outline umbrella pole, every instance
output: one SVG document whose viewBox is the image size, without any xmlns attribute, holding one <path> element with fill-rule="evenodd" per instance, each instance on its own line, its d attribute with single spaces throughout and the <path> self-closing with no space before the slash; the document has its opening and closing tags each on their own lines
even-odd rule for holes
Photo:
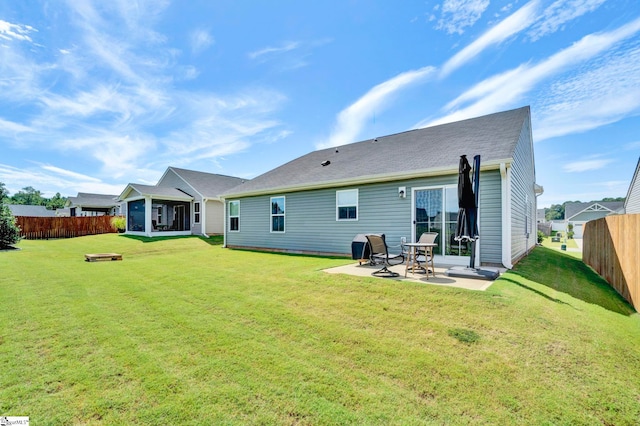
<svg viewBox="0 0 640 426">
<path fill-rule="evenodd" d="M 480 161 L 481 155 L 474 155 L 473 172 L 473 191 L 475 199 L 475 205 L 477 210 L 479 198 L 479 191 Z M 471 254 L 469 268 L 475 269 L 476 247 L 477 242 L 477 238 L 472 241 Z M 475 219 L 477 225 L 477 215 Z"/>
</svg>

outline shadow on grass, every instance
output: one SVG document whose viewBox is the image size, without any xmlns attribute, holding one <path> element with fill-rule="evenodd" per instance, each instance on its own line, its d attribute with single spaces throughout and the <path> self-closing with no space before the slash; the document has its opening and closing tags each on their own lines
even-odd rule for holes
<svg viewBox="0 0 640 426">
<path fill-rule="evenodd" d="M 579 259 L 555 250 L 543 247 L 536 247 L 530 254 L 516 265 L 511 272 L 526 279 L 540 284 L 588 303 L 595 304 L 613 312 L 625 315 L 630 315 L 636 312 L 633 307 L 629 304 L 601 277 Z M 522 287 L 542 295 L 542 293 L 523 284 L 512 280 L 508 280 Z M 555 302 L 564 303 L 547 295 L 543 296 Z"/>
<path fill-rule="evenodd" d="M 201 236 L 188 235 L 184 236 L 167 236 L 149 237 L 123 234 L 119 236 L 144 243 L 151 243 L 170 240 L 186 239 L 197 238 L 210 245 L 218 246 L 223 244 L 223 236 L 212 236 L 208 238 Z"/>
<path fill-rule="evenodd" d="M 553 302 L 570 306 L 572 306 L 572 305 L 559 299 L 551 297 L 543 292 L 540 291 L 526 285 L 515 280 L 509 278 L 501 277 L 502 280 L 510 282 L 523 288 L 537 294 L 538 295 L 548 300 Z"/>
</svg>

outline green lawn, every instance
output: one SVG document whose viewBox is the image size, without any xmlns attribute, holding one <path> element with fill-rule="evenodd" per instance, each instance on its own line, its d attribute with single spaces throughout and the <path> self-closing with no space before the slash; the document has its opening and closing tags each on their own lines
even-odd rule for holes
<svg viewBox="0 0 640 426">
<path fill-rule="evenodd" d="M 397 281 L 326 274 L 321 269 L 344 264 L 347 260 L 233 251 L 196 237 L 150 240 L 113 234 L 65 240 L 19 242 L 22 249 L 0 253 L 0 415 L 29 416 L 32 424 L 359 424 L 597 424 L 634 425 L 640 423 L 640 317 L 579 259 L 541 246 L 484 293 Z M 84 253 L 122 252 L 124 261 L 84 263 Z"/>
</svg>

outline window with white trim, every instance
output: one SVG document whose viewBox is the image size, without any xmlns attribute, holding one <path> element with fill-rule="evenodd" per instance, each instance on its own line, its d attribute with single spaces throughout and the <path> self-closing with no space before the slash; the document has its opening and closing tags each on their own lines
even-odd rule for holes
<svg viewBox="0 0 640 426">
<path fill-rule="evenodd" d="M 349 190 L 342 190 L 336 191 L 336 220 L 340 221 L 353 220 L 358 220 L 358 205 L 359 193 L 358 189 L 351 189 Z"/>
<path fill-rule="evenodd" d="M 276 233 L 285 233 L 285 196 L 280 197 L 271 197 L 271 232 Z"/>
<path fill-rule="evenodd" d="M 229 231 L 235 232 L 239 231 L 239 220 L 240 200 L 234 201 L 229 201 L 229 211 L 228 215 L 229 219 Z"/>
<path fill-rule="evenodd" d="M 194 223 L 196 224 L 200 223 L 200 202 L 195 202 L 194 205 Z"/>
</svg>

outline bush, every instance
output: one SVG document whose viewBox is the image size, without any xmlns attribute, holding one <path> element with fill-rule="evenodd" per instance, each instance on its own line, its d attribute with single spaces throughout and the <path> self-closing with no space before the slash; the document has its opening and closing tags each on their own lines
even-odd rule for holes
<svg viewBox="0 0 640 426">
<path fill-rule="evenodd" d="M 126 219 L 122 216 L 118 216 L 111 218 L 110 222 L 112 227 L 117 231 L 120 232 L 124 232 L 126 229 Z"/>
<path fill-rule="evenodd" d="M 538 230 L 537 233 L 537 243 L 540 244 L 542 243 L 545 237 L 545 235 L 542 231 Z"/>
<path fill-rule="evenodd" d="M 20 228 L 16 225 L 16 220 L 7 206 L 0 204 L 0 249 L 4 249 L 8 248 L 12 245 L 18 243 L 20 239 Z"/>
<path fill-rule="evenodd" d="M 567 231 L 567 238 L 569 239 L 573 239 L 574 233 L 573 231 L 569 231 L 568 233 Z"/>
</svg>

